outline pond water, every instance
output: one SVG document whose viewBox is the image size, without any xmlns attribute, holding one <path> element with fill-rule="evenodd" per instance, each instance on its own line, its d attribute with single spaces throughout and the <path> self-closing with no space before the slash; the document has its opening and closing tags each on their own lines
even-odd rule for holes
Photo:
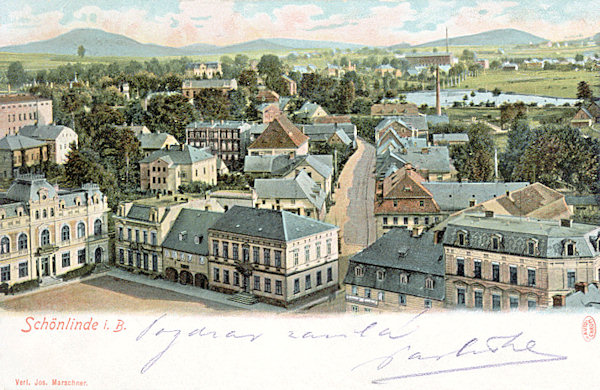
<svg viewBox="0 0 600 390">
<path fill-rule="evenodd" d="M 442 107 L 448 107 L 452 106 L 454 102 L 463 102 L 468 106 L 471 101 L 476 105 L 488 102 L 494 102 L 498 106 L 505 102 L 510 103 L 521 101 L 527 104 L 536 103 L 541 107 L 547 104 L 552 104 L 558 106 L 567 103 L 571 105 L 576 103 L 579 99 L 562 98 L 534 95 L 502 93 L 496 97 L 490 92 L 481 92 L 475 91 L 475 96 L 471 96 L 472 90 L 459 90 L 451 89 L 451 90 L 441 90 L 441 103 Z M 435 91 L 420 91 L 416 92 L 411 92 L 406 94 L 406 101 L 419 105 L 426 104 L 430 107 L 435 107 L 436 101 Z M 466 94 L 468 98 L 466 102 L 462 99 Z"/>
</svg>

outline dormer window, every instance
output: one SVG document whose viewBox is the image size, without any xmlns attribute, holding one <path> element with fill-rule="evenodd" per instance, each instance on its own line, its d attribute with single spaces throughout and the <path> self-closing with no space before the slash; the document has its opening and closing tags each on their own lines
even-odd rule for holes
<svg viewBox="0 0 600 390">
<path fill-rule="evenodd" d="M 383 281 L 385 278 L 385 271 L 381 270 L 378 270 L 377 273 L 377 280 L 379 281 Z"/>
<path fill-rule="evenodd" d="M 533 256 L 539 253 L 538 246 L 538 241 L 534 239 L 531 239 L 527 241 L 527 254 Z"/>
<path fill-rule="evenodd" d="M 400 283 L 403 284 L 407 284 L 408 282 L 408 274 L 406 273 L 401 273 L 400 276 Z"/>
<path fill-rule="evenodd" d="M 427 277 L 425 280 L 425 288 L 428 289 L 433 289 L 434 287 L 434 282 L 432 278 L 431 277 Z"/>
<path fill-rule="evenodd" d="M 566 256 L 577 256 L 578 254 L 576 244 L 573 240 L 569 239 L 565 239 L 564 241 L 563 239 L 563 255 Z"/>
<path fill-rule="evenodd" d="M 195 244 L 200 244 L 202 242 L 203 238 L 202 236 L 195 236 L 194 239 Z"/>
<path fill-rule="evenodd" d="M 183 231 L 179 233 L 179 240 L 182 241 L 186 239 L 187 233 L 186 231 Z"/>
<path fill-rule="evenodd" d="M 566 244 L 566 252 L 567 256 L 573 256 L 575 253 L 575 245 L 573 243 L 570 243 Z"/>
<path fill-rule="evenodd" d="M 355 269 L 355 276 L 360 277 L 362 277 L 364 274 L 364 268 L 361 266 L 356 266 Z"/>
<path fill-rule="evenodd" d="M 466 246 L 467 244 L 467 232 L 462 230 L 461 230 L 457 232 L 456 244 L 460 246 Z"/>
</svg>

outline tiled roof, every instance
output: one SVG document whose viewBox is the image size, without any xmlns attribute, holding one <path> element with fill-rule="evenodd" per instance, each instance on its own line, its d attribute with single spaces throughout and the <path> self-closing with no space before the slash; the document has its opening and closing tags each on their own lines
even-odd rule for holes
<svg viewBox="0 0 600 390">
<path fill-rule="evenodd" d="M 284 175 L 303 165 L 309 165 L 322 176 L 325 178 L 331 177 L 333 173 L 333 156 L 329 155 L 305 155 L 303 156 L 298 156 L 292 160 L 291 160 L 289 165 L 285 167 L 285 168 L 281 174 Z"/>
<path fill-rule="evenodd" d="M 158 150 L 154 152 L 147 157 L 140 161 L 140 163 L 149 163 L 162 158 L 167 161 L 172 162 L 177 165 L 188 164 L 212 158 L 215 156 L 208 152 L 206 148 L 199 149 L 188 145 L 181 145 L 181 147 L 170 147 L 172 148 Z"/>
<path fill-rule="evenodd" d="M 432 195 L 421 183 L 425 180 L 418 173 L 411 169 L 402 168 L 385 178 L 383 185 L 383 198 L 375 200 L 374 214 L 401 213 L 399 214 L 412 213 L 439 213 L 440 209 L 434 200 Z M 422 207 L 420 202 L 424 202 Z"/>
<path fill-rule="evenodd" d="M 443 245 L 434 243 L 432 232 L 426 232 L 418 237 L 413 237 L 410 230 L 394 228 L 381 237 L 374 243 L 351 258 L 344 283 L 359 286 L 439 300 L 443 300 L 445 295 L 445 285 L 444 281 L 445 265 L 443 254 Z M 434 280 L 433 289 L 425 289 L 425 280 L 428 276 Z M 364 276 L 356 276 L 355 271 L 356 266 L 363 266 Z M 400 276 L 404 272 L 408 277 L 408 284 L 400 283 Z M 385 272 L 383 280 L 377 280 L 377 274 L 380 270 Z"/>
<path fill-rule="evenodd" d="M 565 200 L 568 205 L 579 206 L 600 206 L 600 195 L 588 195 L 580 196 L 566 195 Z"/>
<path fill-rule="evenodd" d="M 471 206 L 471 200 L 477 204 L 505 195 L 507 191 L 514 191 L 528 186 L 529 182 L 431 182 L 424 182 L 423 184 L 430 192 L 442 210 L 451 212 L 459 210 L 465 209 Z"/>
<path fill-rule="evenodd" d="M 183 80 L 183 88 L 228 88 L 237 89 L 237 83 L 235 79 L 206 79 L 202 80 Z"/>
<path fill-rule="evenodd" d="M 448 134 L 433 134 L 433 139 L 434 143 L 439 142 L 469 142 L 469 138 L 468 134 L 464 133 L 450 133 Z"/>
<path fill-rule="evenodd" d="M 296 148 L 308 141 L 309 137 L 304 134 L 291 122 L 284 116 L 279 116 L 272 121 L 262 133 L 247 149 L 292 148 Z"/>
<path fill-rule="evenodd" d="M 52 101 L 48 98 L 43 98 L 38 96 L 21 94 L 0 94 L 0 104 L 15 103 L 29 103 L 39 101 Z"/>
<path fill-rule="evenodd" d="M 315 181 L 314 182 L 303 169 L 295 178 L 285 179 L 256 179 L 254 185 L 258 199 L 298 199 L 307 200 L 318 209 L 322 209 L 325 202 L 326 194 Z"/>
<path fill-rule="evenodd" d="M 141 133 L 137 136 L 140 141 L 140 145 L 141 149 L 160 149 L 165 146 L 165 142 L 170 138 L 172 138 L 172 141 L 175 141 L 173 144 L 178 144 L 174 138 L 172 135 L 165 133 Z"/>
<path fill-rule="evenodd" d="M 74 133 L 74 131 L 68 127 L 60 125 L 32 125 L 28 126 L 24 126 L 19 130 L 19 134 L 28 137 L 36 139 L 47 140 L 54 140 L 64 131 L 70 132 Z"/>
<path fill-rule="evenodd" d="M 18 150 L 27 149 L 41 146 L 47 143 L 38 140 L 21 135 L 8 135 L 1 139 L 0 140 L 0 150 L 12 150 L 10 151 Z"/>
<path fill-rule="evenodd" d="M 380 103 L 374 104 L 371 108 L 371 115 L 386 115 L 393 114 L 391 115 L 406 114 L 418 114 L 418 108 L 416 104 L 410 103 Z"/>
<path fill-rule="evenodd" d="M 336 133 L 341 129 L 345 133 L 350 140 L 354 140 L 354 134 L 356 130 L 356 126 L 351 123 L 318 123 L 310 125 L 302 125 L 302 132 L 312 139 L 319 136 L 319 135 L 323 135 L 324 139 L 329 139 L 330 136 Z"/>
<path fill-rule="evenodd" d="M 208 255 L 208 243 L 207 230 L 224 214 L 213 212 L 195 209 L 184 208 L 180 212 L 164 240 L 162 244 L 163 247 L 183 252 L 201 255 Z"/>
<path fill-rule="evenodd" d="M 281 154 L 277 155 L 253 156 L 245 156 L 244 161 L 244 173 L 268 173 L 272 174 L 281 170 L 285 169 L 289 166 L 290 162 L 290 157 L 286 154 Z"/>
<path fill-rule="evenodd" d="M 280 211 L 239 206 L 233 206 L 215 222 L 211 230 L 222 231 L 254 237 L 259 237 L 287 242 L 311 235 L 335 229 L 339 229 L 336 226 L 315 220 L 311 218 L 297 215 L 286 211 Z"/>
</svg>

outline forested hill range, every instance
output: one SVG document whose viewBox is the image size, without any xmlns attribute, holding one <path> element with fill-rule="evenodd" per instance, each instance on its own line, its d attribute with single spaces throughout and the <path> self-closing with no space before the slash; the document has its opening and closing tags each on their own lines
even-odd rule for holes
<svg viewBox="0 0 600 390">
<path fill-rule="evenodd" d="M 197 43 L 180 47 L 161 46 L 156 44 L 142 43 L 123 35 L 111 33 L 98 29 L 76 29 L 47 40 L 32 42 L 24 44 L 0 47 L 0 52 L 75 55 L 79 46 L 84 46 L 86 56 L 121 56 L 144 57 L 179 56 L 209 54 L 218 54 L 248 52 L 275 52 L 314 49 L 321 49 L 354 50 L 365 46 L 360 44 L 328 41 L 324 41 L 278 38 L 270 38 L 258 39 L 226 46 L 219 46 L 202 43 Z M 476 34 L 450 38 L 449 43 L 454 46 L 498 45 L 498 46 L 547 42 L 546 39 L 515 29 L 503 29 L 484 32 Z M 445 46 L 445 39 L 417 45 L 412 47 Z M 407 48 L 411 47 L 408 43 L 400 43 L 386 47 L 390 49 Z"/>
</svg>

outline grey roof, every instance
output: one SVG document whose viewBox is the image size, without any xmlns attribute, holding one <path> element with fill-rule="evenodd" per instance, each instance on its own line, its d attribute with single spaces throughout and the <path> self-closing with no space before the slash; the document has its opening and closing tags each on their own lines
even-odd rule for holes
<svg viewBox="0 0 600 390">
<path fill-rule="evenodd" d="M 235 79 L 205 79 L 201 80 L 183 80 L 183 87 L 188 88 L 230 88 L 237 89 L 237 83 Z"/>
<path fill-rule="evenodd" d="M 291 100 L 291 98 L 289 97 L 280 97 L 279 102 L 279 109 L 283 111 Z M 287 77 L 283 76 L 281 76 L 285 78 Z M 292 79 L 287 78 L 290 80 Z"/>
<path fill-rule="evenodd" d="M 36 139 L 47 140 L 54 140 L 65 130 L 72 132 L 74 131 L 70 128 L 65 126 L 59 125 L 31 125 L 27 126 L 23 126 L 19 131 L 19 134 L 28 137 Z"/>
<path fill-rule="evenodd" d="M 445 285 L 444 281 L 445 265 L 443 254 L 443 246 L 439 244 L 434 244 L 433 233 L 427 231 L 418 237 L 413 237 L 410 230 L 395 228 L 385 234 L 374 243 L 351 258 L 349 267 L 344 280 L 345 284 L 355 285 L 438 300 L 443 300 L 445 295 Z M 434 281 L 434 289 L 425 289 L 425 280 L 429 275 Z M 359 265 L 363 265 L 364 276 L 355 276 L 355 267 Z M 403 272 L 408 274 L 408 284 L 400 283 L 400 276 Z M 378 280 L 376 274 L 378 270 L 385 270 L 385 276 L 382 281 Z"/>
<path fill-rule="evenodd" d="M 426 170 L 434 174 L 438 173 L 442 174 L 451 172 L 451 166 L 450 162 L 449 151 L 446 146 L 432 146 L 425 148 L 407 148 L 403 150 L 387 151 L 378 158 L 377 171 L 378 175 L 388 170 L 390 164 L 396 164 L 398 169 L 408 163 L 412 164 L 417 170 Z M 427 150 L 426 154 L 423 149 Z"/>
<path fill-rule="evenodd" d="M 46 143 L 32 138 L 21 135 L 8 135 L 1 139 L 0 140 L 0 150 L 9 150 L 13 151 L 37 147 L 44 145 Z"/>
<path fill-rule="evenodd" d="M 297 168 L 304 163 L 310 166 L 322 176 L 325 178 L 331 177 L 333 173 L 333 156 L 329 155 L 304 155 L 302 156 L 298 156 L 289 162 L 291 163 L 283 170 L 285 171 L 280 174 L 285 175 Z"/>
<path fill-rule="evenodd" d="M 320 124 L 304 125 L 298 125 L 303 130 L 301 131 L 312 139 L 316 139 L 316 137 L 321 136 L 325 140 L 330 139 L 328 138 L 339 130 L 343 130 L 349 139 L 353 141 L 356 128 L 355 124 L 349 123 L 318 123 Z"/>
<path fill-rule="evenodd" d="M 210 153 L 209 153 L 207 148 L 198 148 L 188 145 L 180 145 L 183 147 L 174 147 L 157 150 L 139 162 L 142 163 L 149 163 L 157 160 L 161 158 L 176 165 L 185 164 L 189 164 L 215 157 Z"/>
<path fill-rule="evenodd" d="M 449 123 L 449 118 L 446 114 L 438 115 L 427 114 L 426 117 L 427 122 L 432 125 L 447 124 Z"/>
<path fill-rule="evenodd" d="M 180 212 L 164 240 L 162 244 L 164 248 L 172 249 L 183 252 L 201 255 L 208 255 L 208 239 L 207 235 L 208 229 L 224 214 L 215 212 L 194 209 L 184 208 Z"/>
<path fill-rule="evenodd" d="M 485 250 L 491 251 L 491 238 L 493 234 L 500 234 L 502 238 L 500 252 L 517 255 L 531 256 L 527 254 L 527 244 L 530 239 L 537 240 L 539 252 L 532 256 L 546 258 L 568 258 L 563 252 L 564 244 L 568 241 L 574 242 L 577 255 L 571 257 L 594 257 L 600 254 L 596 246 L 600 233 L 600 227 L 584 224 L 572 223 L 571 227 L 560 226 L 559 221 L 499 215 L 492 217 L 486 217 L 482 214 L 469 214 L 463 213 L 451 219 L 448 223 L 444 237 L 444 245 L 459 246 L 456 242 L 457 234 L 460 230 L 467 232 L 467 247 L 472 249 Z"/>
<path fill-rule="evenodd" d="M 437 142 L 469 142 L 469 138 L 468 134 L 464 133 L 449 133 L 447 134 L 433 134 L 433 139 L 434 143 Z"/>
<path fill-rule="evenodd" d="M 185 129 L 204 128 L 208 128 L 229 129 L 238 129 L 243 127 L 250 126 L 246 122 L 242 121 L 197 121 L 189 124 Z"/>
<path fill-rule="evenodd" d="M 471 206 L 470 202 L 474 199 L 476 204 L 504 195 L 508 192 L 511 192 L 528 186 L 529 182 L 423 182 L 422 184 L 431 192 L 435 201 L 443 211 L 455 211 L 462 210 Z"/>
<path fill-rule="evenodd" d="M 256 179 L 254 185 L 258 198 L 263 199 L 305 199 L 310 201 L 316 208 L 320 209 L 324 206 L 326 195 L 323 189 L 302 170 L 295 178 L 285 179 Z"/>
<path fill-rule="evenodd" d="M 299 110 L 294 113 L 298 116 L 304 116 L 309 117 L 315 114 L 316 111 L 320 108 L 322 108 L 319 104 L 306 101 Z"/>
<path fill-rule="evenodd" d="M 244 161 L 244 173 L 270 173 L 272 174 L 288 167 L 290 163 L 289 155 L 283 154 L 277 155 L 251 156 L 245 156 Z"/>
<path fill-rule="evenodd" d="M 148 150 L 157 149 L 161 149 L 167 139 L 170 135 L 166 133 L 140 133 L 137 138 L 139 139 L 141 149 Z"/>
<path fill-rule="evenodd" d="M 396 150 L 400 148 L 420 148 L 420 149 L 428 147 L 428 143 L 426 138 L 412 137 L 402 137 L 398 136 L 395 130 L 390 130 L 394 135 L 395 133 L 395 138 L 388 138 L 385 142 L 381 143 L 381 138 L 378 142 L 377 152 L 378 156 L 391 146 L 391 150 Z"/>
<path fill-rule="evenodd" d="M 579 196 L 571 195 L 565 195 L 565 200 L 568 205 L 579 206 L 600 206 L 600 195 L 583 195 Z"/>
<path fill-rule="evenodd" d="M 39 201 L 39 192 L 42 188 L 46 190 L 49 198 L 54 198 L 57 194 L 56 189 L 41 175 L 24 175 L 15 179 L 5 195 L 6 199 L 14 200 L 22 202 Z"/>
<path fill-rule="evenodd" d="M 150 221 L 150 214 L 152 207 L 147 205 L 143 205 L 137 204 L 134 203 L 129 210 L 127 216 L 127 218 L 145 221 Z"/>
<path fill-rule="evenodd" d="M 411 129 L 413 128 L 417 130 L 428 130 L 428 126 L 427 119 L 425 115 L 404 115 L 400 116 L 387 117 L 381 120 L 375 128 L 376 132 L 388 126 L 394 122 L 397 122 L 403 126 Z"/>
<path fill-rule="evenodd" d="M 580 291 L 567 295 L 565 305 L 566 307 L 571 309 L 584 308 L 588 308 L 593 307 L 600 310 L 600 292 L 598 288 L 595 284 L 588 284 L 588 291 L 584 293 Z"/>
<path fill-rule="evenodd" d="M 302 216 L 286 211 L 280 211 L 239 206 L 233 206 L 215 222 L 211 229 L 221 231 L 288 242 L 304 237 L 334 229 L 338 229 L 337 226 L 322 222 L 308 217 Z"/>
</svg>

